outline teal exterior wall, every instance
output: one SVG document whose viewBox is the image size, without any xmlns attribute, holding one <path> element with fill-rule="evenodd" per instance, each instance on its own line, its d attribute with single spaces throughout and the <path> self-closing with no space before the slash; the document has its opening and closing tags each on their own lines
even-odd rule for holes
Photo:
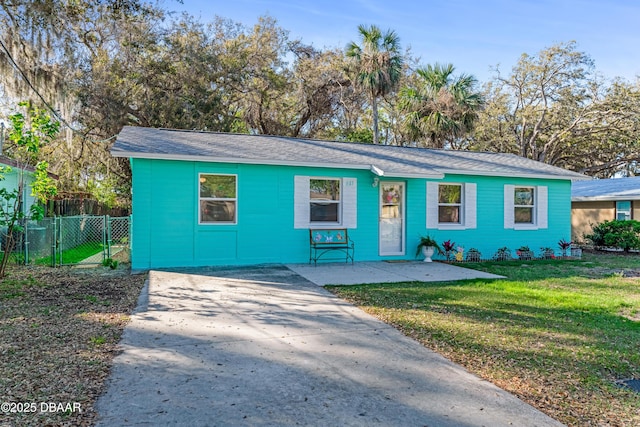
<svg viewBox="0 0 640 427">
<path fill-rule="evenodd" d="M 24 214 L 28 215 L 33 204 L 37 202 L 36 197 L 32 195 L 31 184 L 34 179 L 32 172 L 24 172 L 15 167 L 11 167 L 10 171 L 3 174 L 4 179 L 0 181 L 0 187 L 5 188 L 9 191 L 13 191 L 18 188 L 20 180 L 23 179 L 24 186 L 23 189 L 23 204 L 22 208 Z M 0 166 L 7 166 L 1 164 Z"/>
<path fill-rule="evenodd" d="M 516 250 L 522 246 L 527 246 L 534 252 L 535 256 L 540 256 L 540 248 L 549 247 L 554 249 L 559 256 L 560 252 L 557 244 L 560 239 L 571 240 L 571 180 L 555 180 L 457 175 L 449 175 L 439 182 L 468 182 L 477 184 L 477 228 L 462 230 L 425 230 L 439 242 L 450 240 L 465 249 L 476 248 L 481 252 L 483 259 L 491 259 L 499 247 L 507 247 L 511 250 L 512 256 L 516 257 Z M 508 184 L 518 186 L 548 186 L 548 225 L 547 229 L 527 230 L 504 229 L 504 186 Z"/>
<path fill-rule="evenodd" d="M 367 170 L 215 163 L 146 159 L 132 159 L 133 224 L 132 229 L 132 269 L 138 269 L 222 265 L 244 265 L 270 263 L 305 263 L 309 261 L 309 238 L 308 229 L 294 229 L 294 177 L 298 175 L 357 178 L 357 228 L 348 231 L 355 244 L 355 261 L 391 259 L 415 259 L 415 248 L 420 236 L 428 233 L 439 241 L 451 240 L 466 248 L 474 247 L 480 250 L 484 258 L 489 258 L 500 247 L 507 246 L 514 252 L 520 245 L 527 245 L 538 254 L 540 247 L 557 247 L 558 239 L 570 239 L 570 181 L 453 175 L 440 181 L 477 183 L 477 228 L 465 230 L 427 230 L 426 225 L 426 179 L 380 177 L 381 181 L 404 182 L 406 187 L 406 255 L 381 257 L 378 252 L 379 188 L 371 186 L 373 175 Z M 237 174 L 237 224 L 198 225 L 198 177 L 200 173 Z M 548 229 L 522 230 L 504 229 L 504 184 L 548 186 Z"/>
</svg>

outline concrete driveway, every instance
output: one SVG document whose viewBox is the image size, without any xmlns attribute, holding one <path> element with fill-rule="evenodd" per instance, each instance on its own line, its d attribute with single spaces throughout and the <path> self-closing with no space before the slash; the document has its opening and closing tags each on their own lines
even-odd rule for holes
<svg viewBox="0 0 640 427">
<path fill-rule="evenodd" d="M 123 352 L 116 357 L 106 391 L 97 402 L 98 426 L 148 425 L 153 426 L 294 426 L 557 426 L 562 425 L 494 385 L 478 378 L 388 326 L 284 267 L 257 267 L 222 270 L 166 272 L 152 271 L 138 310 L 125 330 L 121 344 Z"/>
</svg>

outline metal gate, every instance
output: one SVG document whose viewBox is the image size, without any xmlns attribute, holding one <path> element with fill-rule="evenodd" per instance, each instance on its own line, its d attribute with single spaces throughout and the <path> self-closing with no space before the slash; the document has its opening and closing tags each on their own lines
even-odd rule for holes
<svg viewBox="0 0 640 427">
<path fill-rule="evenodd" d="M 80 216 L 71 216 L 47 218 L 25 227 L 25 243 L 24 247 L 25 261 L 57 266 L 68 265 L 96 265 L 101 264 L 117 255 L 121 261 L 128 261 L 128 253 L 130 238 L 130 217 L 91 216 L 84 215 Z"/>
</svg>

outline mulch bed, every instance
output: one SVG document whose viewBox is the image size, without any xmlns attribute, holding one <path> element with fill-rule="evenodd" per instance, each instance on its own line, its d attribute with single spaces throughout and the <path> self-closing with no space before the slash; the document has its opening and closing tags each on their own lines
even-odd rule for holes
<svg viewBox="0 0 640 427">
<path fill-rule="evenodd" d="M 120 268 L 113 270 L 102 267 L 88 269 L 54 268 L 39 266 L 11 267 L 5 279 L 0 282 L 0 402 L 3 406 L 0 412 L 0 427 L 32 425 L 73 426 L 88 426 L 94 423 L 96 415 L 93 406 L 109 373 L 112 360 L 117 353 L 117 345 L 146 279 L 146 275 L 131 275 L 127 269 Z"/>
</svg>

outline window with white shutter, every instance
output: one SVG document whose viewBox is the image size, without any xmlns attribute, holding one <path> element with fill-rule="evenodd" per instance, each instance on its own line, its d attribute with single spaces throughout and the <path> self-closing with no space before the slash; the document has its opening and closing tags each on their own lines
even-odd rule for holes
<svg viewBox="0 0 640 427">
<path fill-rule="evenodd" d="M 334 227 L 357 228 L 357 178 L 350 178 L 294 176 L 294 228 L 301 228 L 322 227 L 329 228 Z"/>
<path fill-rule="evenodd" d="M 504 229 L 511 229 L 522 230 L 543 229 L 548 228 L 548 188 L 545 186 L 526 186 L 504 185 Z"/>
<path fill-rule="evenodd" d="M 474 183 L 449 183 L 427 182 L 427 228 L 455 230 L 456 229 L 471 229 L 477 227 L 477 214 L 476 212 L 477 198 L 476 194 L 478 186 Z"/>
</svg>

